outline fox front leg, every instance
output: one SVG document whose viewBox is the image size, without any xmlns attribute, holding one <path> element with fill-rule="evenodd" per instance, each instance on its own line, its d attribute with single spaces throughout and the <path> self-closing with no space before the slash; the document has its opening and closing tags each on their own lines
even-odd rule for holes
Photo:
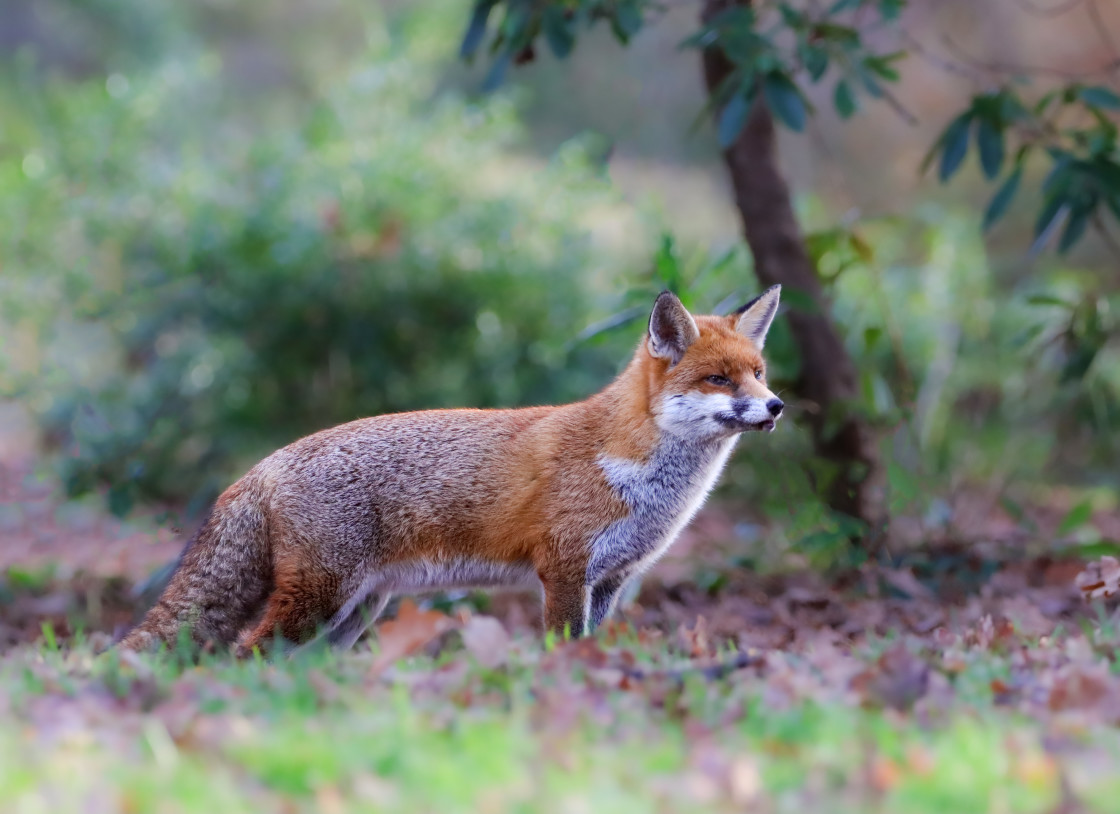
<svg viewBox="0 0 1120 814">
<path fill-rule="evenodd" d="M 590 613 L 590 630 L 596 630 L 614 611 L 627 580 L 627 576 L 620 573 L 615 573 L 601 579 L 591 590 Z"/>
<path fill-rule="evenodd" d="M 553 574 L 543 573 L 539 575 L 544 589 L 544 621 L 546 629 L 573 638 L 578 638 L 587 632 L 585 628 L 588 619 L 591 591 L 585 584 L 582 572 Z"/>
</svg>

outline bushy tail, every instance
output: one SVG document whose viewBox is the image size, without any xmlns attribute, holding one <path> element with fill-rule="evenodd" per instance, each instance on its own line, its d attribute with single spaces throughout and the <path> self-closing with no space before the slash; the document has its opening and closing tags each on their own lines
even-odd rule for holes
<svg viewBox="0 0 1120 814">
<path fill-rule="evenodd" d="M 133 650 L 151 649 L 161 642 L 174 648 L 186 629 L 196 644 L 230 645 L 262 605 L 272 587 L 273 569 L 262 496 L 247 477 L 224 493 L 195 537 L 185 548 L 173 576 L 157 602 L 148 612 L 143 621 L 123 638 L 118 647 Z"/>
</svg>

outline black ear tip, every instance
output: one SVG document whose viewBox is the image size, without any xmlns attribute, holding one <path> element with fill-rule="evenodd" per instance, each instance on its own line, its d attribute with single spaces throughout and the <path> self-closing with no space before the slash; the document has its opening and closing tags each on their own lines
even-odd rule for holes
<svg viewBox="0 0 1120 814">
<path fill-rule="evenodd" d="M 774 292 L 780 292 L 781 288 L 781 284 L 776 284 L 769 287 L 741 307 L 734 311 L 732 315 L 740 315 L 744 313 L 764 298 Z"/>
</svg>

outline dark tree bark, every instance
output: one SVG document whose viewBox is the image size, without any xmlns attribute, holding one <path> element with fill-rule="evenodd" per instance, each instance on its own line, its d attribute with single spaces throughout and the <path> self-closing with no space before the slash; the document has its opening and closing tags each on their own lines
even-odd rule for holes
<svg viewBox="0 0 1120 814">
<path fill-rule="evenodd" d="M 832 508 L 867 522 L 875 534 L 881 523 L 881 507 L 874 486 L 878 479 L 879 463 L 873 434 L 853 409 L 857 394 L 856 368 L 831 320 L 823 288 L 810 258 L 793 211 L 789 189 L 777 166 L 774 120 L 761 95 L 754 102 L 751 115 L 736 141 L 724 153 L 745 237 L 754 258 L 756 273 L 763 287 L 779 283 L 810 298 L 816 307 L 812 311 L 794 308 L 786 316 L 801 358 L 801 372 L 794 388 L 806 411 L 817 454 L 834 465 L 837 475 L 828 485 L 825 497 Z M 712 96 L 734 67 L 718 45 L 703 51 L 703 69 L 708 92 Z M 750 5 L 749 0 L 705 0 L 702 12 L 703 23 L 731 5 Z"/>
</svg>

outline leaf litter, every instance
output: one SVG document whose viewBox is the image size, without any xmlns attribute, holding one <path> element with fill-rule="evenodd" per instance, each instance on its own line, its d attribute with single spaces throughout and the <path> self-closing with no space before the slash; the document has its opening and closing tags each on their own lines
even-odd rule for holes
<svg viewBox="0 0 1120 814">
<path fill-rule="evenodd" d="M 637 600 L 594 638 L 545 642 L 526 620 L 535 618 L 533 601 L 515 596 L 494 599 L 486 615 L 461 602 L 451 614 L 407 600 L 356 650 L 304 668 L 283 662 L 237 665 L 216 654 L 176 671 L 148 658 L 128 656 L 109 669 L 85 645 L 69 649 L 77 631 L 119 627 L 129 592 L 103 586 L 99 621 L 88 619 L 89 603 L 65 596 L 93 589 L 91 582 L 43 582 L 22 590 L 8 585 L 3 620 L 8 649 L 0 657 L 1 716 L 19 732 L 19 747 L 48 765 L 57 751 L 95 750 L 103 767 L 111 754 L 165 766 L 258 749 L 271 725 L 260 695 L 307 710 L 311 729 L 387 693 L 403 691 L 431 730 L 452 731 L 464 715 L 514 708 L 522 687 L 529 731 L 539 733 L 540 760 L 575 773 L 589 770 L 579 756 L 589 727 L 609 743 L 631 735 L 656 740 L 665 726 L 680 727 L 686 741 L 673 783 L 653 782 L 647 793 L 662 801 L 685 799 L 714 810 L 771 809 L 774 802 L 773 763 L 796 756 L 814 765 L 796 736 L 764 736 L 745 747 L 725 734 L 771 716 L 800 715 L 817 708 L 883 716 L 919 731 L 934 731 L 959 716 L 1006 714 L 1010 741 L 995 744 L 1003 753 L 1007 783 L 1022 781 L 1046 794 L 1091 799 L 1100 776 L 1082 767 L 1106 764 L 1110 752 L 1095 745 L 1089 734 L 1120 727 L 1120 682 L 1113 663 L 1120 622 L 1099 597 L 1112 597 L 1113 564 L 1103 561 L 1062 584 L 1048 564 L 1010 563 L 973 594 L 948 604 L 915 578 L 868 571 L 840 586 L 813 574 L 735 575 L 714 595 L 689 584 L 646 584 Z M 845 765 L 842 793 L 870 805 L 941 771 L 951 758 L 919 737 L 899 754 L 874 743 L 855 743 Z M 410 794 L 377 773 L 355 772 L 344 785 L 320 786 L 309 804 L 349 811 L 360 795 L 404 803 Z M 291 795 L 245 771 L 243 794 L 264 809 L 291 805 Z M 100 781 L 86 789 L 92 799 L 144 809 L 144 802 Z M 806 802 L 828 800 L 820 777 L 809 770 L 800 793 Z M 57 651 L 44 649 L 43 623 L 54 627 Z"/>
<path fill-rule="evenodd" d="M 133 656 L 95 656 L 143 610 L 127 579 L 90 573 L 8 573 L 0 577 L 0 749 L 14 749 L 44 780 L 62 778 L 58 755 L 80 762 L 89 779 L 74 810 L 156 810 L 124 785 L 103 777 L 116 761 L 153 762 L 164 771 L 228 771 L 229 792 L 252 810 L 358 810 L 372 800 L 386 810 L 408 810 L 415 785 L 356 764 L 330 783 L 314 781 L 315 793 L 305 800 L 244 755 L 263 751 L 283 717 L 298 709 L 310 744 L 329 744 L 358 708 L 381 726 L 401 726 L 386 718 L 401 692 L 423 724 L 410 733 L 455 731 L 463 722 L 523 712 L 532 772 L 540 765 L 590 775 L 614 765 L 604 749 L 633 741 L 647 748 L 681 732 L 680 755 L 668 777 L 641 777 L 642 795 L 668 811 L 695 804 L 706 810 L 777 810 L 776 765 L 800 765 L 798 800 L 806 806 L 847 799 L 853 811 L 872 810 L 930 778 L 943 778 L 958 757 L 935 734 L 959 727 L 1000 755 L 999 783 L 1029 789 L 1047 810 L 1111 810 L 1110 768 L 1120 753 L 1120 684 L 1114 654 L 1120 639 L 1120 564 L 1110 556 L 1086 565 L 1044 557 L 1003 561 L 979 580 L 971 570 L 955 585 L 941 572 L 935 584 L 920 567 L 866 568 L 830 579 L 809 571 L 763 575 L 735 570 L 710 591 L 685 578 L 646 583 L 637 598 L 593 638 L 554 642 L 536 630 L 537 602 L 517 595 L 462 599 L 448 613 L 408 599 L 350 654 L 319 654 L 320 661 L 237 663 L 215 653 L 194 666 Z M 798 738 L 830 742 L 815 715 L 831 719 L 854 741 L 835 755 Z M 867 734 L 866 719 L 909 734 L 901 751 Z M 534 782 L 502 786 L 512 804 L 533 794 Z M 58 809 L 72 802 L 57 788 L 38 797 Z M 786 732 L 783 715 L 801 723 Z"/>
</svg>

